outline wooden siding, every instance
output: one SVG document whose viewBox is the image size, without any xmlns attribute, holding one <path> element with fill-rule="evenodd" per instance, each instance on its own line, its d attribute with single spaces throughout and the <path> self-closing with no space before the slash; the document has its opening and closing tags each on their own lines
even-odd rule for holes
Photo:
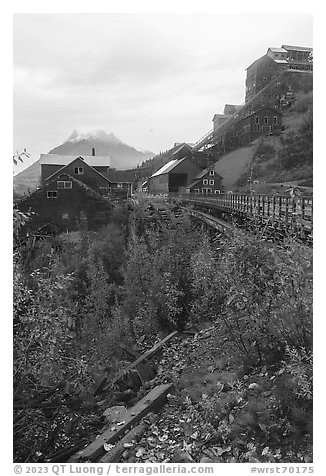
<svg viewBox="0 0 326 476">
<path fill-rule="evenodd" d="M 32 227 L 37 227 L 47 223 L 55 224 L 60 230 L 75 230 L 78 221 L 82 212 L 87 217 L 89 229 L 96 229 L 107 223 L 111 214 L 112 206 L 109 202 L 103 199 L 91 190 L 71 180 L 68 174 L 61 174 L 58 178 L 32 194 L 18 205 L 20 211 L 25 211 L 32 210 L 35 214 L 29 224 Z M 72 188 L 58 188 L 57 181 L 72 181 Z M 48 192 L 55 192 L 58 198 L 48 198 Z"/>
<path fill-rule="evenodd" d="M 95 190 L 99 189 L 99 187 L 108 187 L 110 184 L 109 180 L 96 171 L 95 166 L 94 168 L 85 163 L 81 158 L 76 158 L 76 159 L 62 169 L 62 168 L 55 172 L 54 176 L 50 177 L 51 182 L 61 173 L 65 173 L 70 175 L 74 177 L 78 180 L 84 183 Z M 83 174 L 79 174 L 75 173 L 75 169 L 80 166 L 83 170 Z M 50 182 L 47 179 L 45 182 L 46 183 Z"/>
</svg>

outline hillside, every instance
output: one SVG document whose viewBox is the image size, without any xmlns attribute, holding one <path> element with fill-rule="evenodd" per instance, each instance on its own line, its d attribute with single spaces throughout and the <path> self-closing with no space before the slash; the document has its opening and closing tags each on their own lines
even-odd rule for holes
<svg viewBox="0 0 326 476">
<path fill-rule="evenodd" d="M 295 103 L 283 114 L 283 123 L 284 129 L 279 135 L 269 136 L 262 136 L 256 140 L 254 146 L 237 149 L 223 156 L 215 165 L 215 170 L 224 177 L 223 185 L 226 190 L 245 192 L 252 190 L 262 193 L 278 193 L 291 186 L 300 186 L 308 193 L 312 193 L 313 179 L 313 96 L 311 92 L 298 94 Z"/>
<path fill-rule="evenodd" d="M 215 165 L 215 171 L 223 177 L 222 184 L 225 190 L 233 190 L 241 176 L 243 175 L 250 165 L 257 149 L 257 144 L 251 147 L 243 147 L 235 150 L 227 154 L 220 159 Z"/>
<path fill-rule="evenodd" d="M 76 130 L 71 134 L 66 141 L 50 150 L 48 153 L 53 154 L 78 156 L 79 155 L 91 155 L 92 148 L 95 148 L 96 155 L 111 156 L 111 167 L 118 169 L 126 169 L 135 167 L 155 154 L 149 151 L 140 151 L 124 143 L 112 133 L 109 134 L 101 130 L 97 130 L 84 134 L 79 134 Z M 14 177 L 14 188 L 16 192 L 21 193 L 34 190 L 39 184 L 40 172 L 39 159 L 30 166 Z"/>
</svg>

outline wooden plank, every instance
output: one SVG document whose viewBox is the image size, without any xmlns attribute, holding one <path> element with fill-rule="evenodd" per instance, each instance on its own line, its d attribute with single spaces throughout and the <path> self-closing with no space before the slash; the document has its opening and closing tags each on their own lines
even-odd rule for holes
<svg viewBox="0 0 326 476">
<path fill-rule="evenodd" d="M 152 411 L 157 411 L 166 401 L 166 396 L 173 391 L 173 384 L 164 384 L 158 386 L 153 389 L 133 407 L 128 410 L 123 424 L 121 425 L 115 424 L 101 435 L 96 438 L 91 444 L 69 459 L 69 462 L 87 462 L 85 461 L 95 462 L 105 454 L 104 444 L 114 444 L 124 436 L 125 432 L 138 423 L 141 418 Z"/>
<path fill-rule="evenodd" d="M 139 375 L 139 377 L 142 383 L 144 383 L 148 381 L 153 379 L 155 377 L 155 373 L 152 367 L 151 367 L 147 364 L 144 362 L 140 362 L 136 367 L 136 369 Z M 136 359 L 140 358 L 141 354 L 138 352 L 134 350 L 129 348 L 125 345 L 121 343 L 121 344 L 118 345 L 130 356 Z"/>
<path fill-rule="evenodd" d="M 117 376 L 113 378 L 111 382 L 109 382 L 108 387 L 108 388 L 115 384 L 116 383 L 131 370 L 135 368 L 141 363 L 145 360 L 155 355 L 162 346 L 170 340 L 176 335 L 178 334 L 178 331 L 174 331 L 171 333 L 147 351 L 140 357 L 130 364 L 124 369 L 119 372 Z"/>
<path fill-rule="evenodd" d="M 124 444 L 133 441 L 138 442 L 141 438 L 148 426 L 148 423 L 142 422 L 132 429 L 109 451 L 97 462 L 102 463 L 120 462 L 122 455 L 126 450 Z"/>
</svg>

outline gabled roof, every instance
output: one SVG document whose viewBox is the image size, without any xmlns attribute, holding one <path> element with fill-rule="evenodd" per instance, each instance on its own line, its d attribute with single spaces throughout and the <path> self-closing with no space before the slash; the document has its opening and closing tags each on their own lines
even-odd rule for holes
<svg viewBox="0 0 326 476">
<path fill-rule="evenodd" d="M 203 179 L 209 172 L 210 170 L 214 170 L 214 176 L 218 176 L 222 179 L 224 178 L 219 174 L 212 168 L 208 169 L 205 169 L 201 172 L 195 177 L 194 177 L 192 182 L 188 185 L 187 184 L 187 188 L 190 188 L 195 185 L 198 181 Z"/>
<path fill-rule="evenodd" d="M 94 172 L 103 178 L 108 182 L 110 183 L 110 180 L 102 174 L 96 170 L 93 166 L 89 165 L 88 163 L 84 161 L 83 157 L 80 156 L 75 158 L 58 170 L 56 171 L 48 177 L 45 178 L 46 182 L 47 181 L 51 179 L 57 175 L 59 173 L 63 173 L 64 169 L 65 169 L 69 166 L 74 162 L 79 159 L 83 160 L 87 168 L 88 166 Z"/>
<path fill-rule="evenodd" d="M 283 48 L 270 47 L 269 46 L 268 51 L 270 51 L 274 53 L 285 53 L 288 51 L 286 50 L 282 47 Z"/>
<path fill-rule="evenodd" d="M 283 48 L 288 51 L 297 51 L 308 52 L 312 52 L 313 50 L 313 48 L 309 47 L 294 46 L 288 45 L 282 45 L 282 49 Z"/>
<path fill-rule="evenodd" d="M 96 198 L 101 199 L 107 202 L 109 202 L 108 198 L 105 197 L 83 182 L 79 180 L 67 173 L 61 173 L 57 178 L 53 180 L 44 187 L 46 187 L 50 185 L 53 182 L 64 175 L 65 176 L 84 189 L 85 189 L 86 193 L 94 198 Z"/>
<path fill-rule="evenodd" d="M 180 144 L 176 144 L 173 149 L 170 149 L 173 151 L 172 154 L 173 155 L 177 153 L 181 150 L 182 150 L 183 147 L 186 147 L 191 150 L 192 147 L 188 144 L 186 143 L 182 143 Z"/>
<path fill-rule="evenodd" d="M 70 155 L 48 154 L 41 154 L 39 161 L 40 165 L 60 165 L 65 166 L 72 162 L 78 156 L 74 155 Z M 110 166 L 111 160 L 111 156 L 93 156 L 83 155 L 78 157 L 82 158 L 85 162 L 92 167 L 101 166 Z"/>
<path fill-rule="evenodd" d="M 86 191 L 88 195 L 94 198 L 100 199 L 108 203 L 112 203 L 111 202 L 107 197 L 105 197 L 97 192 L 92 188 L 87 185 L 83 182 L 80 181 L 66 172 L 62 173 L 60 173 L 56 178 L 52 180 L 48 183 L 41 187 L 40 187 L 22 200 L 20 203 L 29 199 L 30 196 L 40 192 L 44 190 L 48 187 L 59 178 L 64 177 L 62 176 L 67 177 L 72 181 L 82 188 Z"/>
<path fill-rule="evenodd" d="M 150 178 L 161 175 L 166 174 L 170 172 L 178 165 L 183 161 L 187 159 L 188 158 L 184 158 L 180 159 L 175 159 L 170 161 L 154 173 Z"/>
</svg>

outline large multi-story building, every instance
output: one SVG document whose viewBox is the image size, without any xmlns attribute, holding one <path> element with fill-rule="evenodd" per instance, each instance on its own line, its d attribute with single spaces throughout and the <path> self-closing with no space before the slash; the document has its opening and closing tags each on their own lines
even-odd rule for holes
<svg viewBox="0 0 326 476">
<path fill-rule="evenodd" d="M 268 48 L 267 53 L 252 63 L 247 69 L 245 102 L 247 102 L 260 91 L 278 74 L 283 71 L 293 71 L 312 72 L 313 68 L 313 56 L 312 58 L 313 49 L 309 47 L 304 47 L 285 45 L 280 48 Z"/>
</svg>

